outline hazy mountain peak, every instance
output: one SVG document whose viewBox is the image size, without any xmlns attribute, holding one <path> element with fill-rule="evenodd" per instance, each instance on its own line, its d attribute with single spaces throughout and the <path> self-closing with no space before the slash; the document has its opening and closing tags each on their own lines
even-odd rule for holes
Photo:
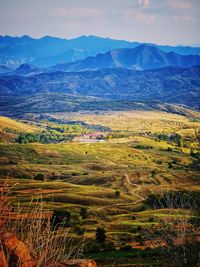
<svg viewBox="0 0 200 267">
<path fill-rule="evenodd" d="M 154 69 L 161 68 L 169 66 L 175 66 L 183 68 L 191 67 L 200 64 L 200 56 L 182 56 L 175 53 L 167 53 L 154 46 L 143 44 L 133 48 L 124 48 L 116 49 L 109 51 L 105 53 L 98 54 L 97 56 L 91 57 L 81 60 L 72 63 L 55 66 L 54 70 L 71 71 L 69 70 L 78 71 L 82 71 L 88 69 L 94 70 L 104 68 L 125 68 L 139 70 Z"/>
<path fill-rule="evenodd" d="M 136 42 L 132 42 L 124 40 L 117 40 L 106 37 L 101 37 L 93 35 L 84 35 L 71 39 L 66 39 L 50 36 L 45 36 L 38 39 L 25 35 L 20 37 L 4 36 L 0 36 L 0 64 L 6 65 L 13 68 L 19 67 L 23 63 L 30 63 L 40 67 L 49 67 L 57 64 L 61 62 L 69 62 L 85 58 L 88 56 L 95 56 L 100 53 L 105 53 L 110 50 L 130 48 L 138 47 L 138 50 L 149 54 L 156 51 L 160 55 L 162 50 L 162 52 L 174 52 L 183 55 L 200 55 L 200 47 L 162 46 L 153 44 L 143 44 Z M 83 52 L 72 56 L 68 51 L 73 49 L 75 51 L 77 49 Z M 161 50 L 157 51 L 156 48 Z M 61 57 L 65 54 L 65 57 Z"/>
<path fill-rule="evenodd" d="M 30 64 L 26 63 L 25 63 L 21 65 L 16 69 L 15 68 L 14 74 L 17 75 L 26 75 L 35 74 L 39 72 L 39 69 L 36 67 Z"/>
</svg>

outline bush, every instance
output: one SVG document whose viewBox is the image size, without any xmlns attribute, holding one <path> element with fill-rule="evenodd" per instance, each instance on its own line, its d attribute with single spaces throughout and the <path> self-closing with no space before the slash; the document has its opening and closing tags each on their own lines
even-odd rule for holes
<svg viewBox="0 0 200 267">
<path fill-rule="evenodd" d="M 152 178 L 153 176 L 154 178 L 157 172 L 155 169 L 151 171 Z"/>
<path fill-rule="evenodd" d="M 100 243 L 104 243 L 106 239 L 106 230 L 102 227 L 97 227 L 96 232 L 96 240 Z"/>
<path fill-rule="evenodd" d="M 169 164 L 168 162 L 168 167 L 169 169 L 173 168 L 173 164 L 170 162 Z"/>
<path fill-rule="evenodd" d="M 154 222 L 155 221 L 154 217 L 151 217 L 147 220 L 150 222 Z"/>
<path fill-rule="evenodd" d="M 80 212 L 80 216 L 83 218 L 81 219 L 86 219 L 87 217 L 87 208 L 83 207 L 81 207 Z"/>
<path fill-rule="evenodd" d="M 76 234 L 81 235 L 83 235 L 85 232 L 85 228 L 81 227 L 80 225 L 76 225 L 74 228 L 74 229 L 76 233 Z"/>
<path fill-rule="evenodd" d="M 34 180 L 43 181 L 45 180 L 44 174 L 40 173 L 39 173 L 34 176 Z"/>
<path fill-rule="evenodd" d="M 132 250 L 132 246 L 129 244 L 124 244 L 126 245 L 122 245 L 120 248 L 120 250 L 127 251 L 131 251 Z"/>
<path fill-rule="evenodd" d="M 168 146 L 167 151 L 171 152 L 173 150 L 171 149 L 173 148 L 169 147 Z"/>
<path fill-rule="evenodd" d="M 143 240 L 142 236 L 139 234 L 135 237 L 135 241 L 138 242 L 142 242 Z"/>
<path fill-rule="evenodd" d="M 119 198 L 120 196 L 120 191 L 116 190 L 118 191 L 114 191 L 116 192 L 114 193 L 116 198 Z"/>
<path fill-rule="evenodd" d="M 67 210 L 63 209 L 58 209 L 54 210 L 52 217 L 52 227 L 55 227 L 59 225 L 65 226 L 69 226 L 71 216 L 71 212 Z"/>
<path fill-rule="evenodd" d="M 199 196 L 199 192 L 197 191 L 189 191 L 181 190 L 179 191 L 168 191 L 161 195 L 157 194 L 150 194 L 146 200 L 146 204 L 151 206 L 152 207 L 157 209 L 162 208 L 167 208 L 169 207 L 169 203 L 171 204 L 173 208 L 180 208 L 191 209 L 191 207 L 197 207 L 197 204 Z"/>
</svg>

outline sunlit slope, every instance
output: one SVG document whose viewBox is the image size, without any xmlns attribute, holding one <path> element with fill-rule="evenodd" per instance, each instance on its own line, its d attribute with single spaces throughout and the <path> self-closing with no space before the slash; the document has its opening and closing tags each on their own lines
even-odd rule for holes
<svg viewBox="0 0 200 267">
<path fill-rule="evenodd" d="M 35 127 L 29 124 L 22 122 L 17 121 L 13 119 L 7 118 L 9 117 L 0 116 L 0 131 L 2 131 L 6 129 L 11 129 L 18 132 L 33 132 L 37 129 Z"/>
<path fill-rule="evenodd" d="M 147 131 L 156 132 L 163 131 L 168 133 L 181 131 L 183 133 L 191 132 L 191 130 L 200 127 L 200 113 L 195 111 L 195 119 L 181 115 L 175 114 L 159 111 L 139 111 L 135 110 L 133 111 L 118 111 L 114 112 L 112 111 L 108 112 L 104 112 L 96 114 L 90 113 L 59 113 L 52 115 L 54 118 L 61 119 L 65 119 L 69 120 L 76 121 L 76 120 L 85 122 L 89 124 L 106 126 L 114 130 L 126 131 L 137 132 L 143 132 Z"/>
</svg>

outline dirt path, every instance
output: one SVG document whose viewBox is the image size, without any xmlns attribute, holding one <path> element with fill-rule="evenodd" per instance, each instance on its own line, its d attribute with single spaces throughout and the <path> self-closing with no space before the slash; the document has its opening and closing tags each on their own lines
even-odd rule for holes
<svg viewBox="0 0 200 267">
<path fill-rule="evenodd" d="M 128 189 L 130 194 L 137 197 L 138 199 L 139 197 L 139 199 L 133 202 L 127 203 L 119 203 L 105 206 L 95 209 L 96 210 L 102 210 L 108 208 L 119 207 L 135 205 L 142 202 L 143 200 L 144 202 L 145 197 L 140 195 L 134 191 L 139 190 L 141 186 L 136 184 L 132 183 L 128 174 L 124 174 L 124 176 L 127 186 L 128 184 Z"/>
</svg>

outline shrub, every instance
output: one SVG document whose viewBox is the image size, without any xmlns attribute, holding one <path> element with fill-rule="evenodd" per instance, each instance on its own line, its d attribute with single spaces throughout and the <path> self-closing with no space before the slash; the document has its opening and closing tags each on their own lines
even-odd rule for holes
<svg viewBox="0 0 200 267">
<path fill-rule="evenodd" d="M 74 229 L 76 233 L 76 234 L 81 235 L 83 235 L 85 232 L 85 228 L 81 227 L 80 225 L 76 225 L 74 228 Z"/>
<path fill-rule="evenodd" d="M 147 220 L 150 222 L 154 222 L 155 221 L 154 217 L 151 217 Z"/>
<path fill-rule="evenodd" d="M 129 244 L 124 244 L 126 245 L 122 245 L 120 248 L 120 250 L 127 251 L 128 251 L 132 250 L 132 246 Z"/>
<path fill-rule="evenodd" d="M 59 225 L 65 226 L 69 226 L 69 224 L 71 216 L 71 212 L 67 210 L 63 209 L 57 209 L 55 210 L 54 211 L 52 217 L 52 227 L 55 227 Z"/>
<path fill-rule="evenodd" d="M 136 220 L 136 218 L 133 214 L 132 219 L 132 221 Z"/>
<path fill-rule="evenodd" d="M 116 198 L 119 198 L 120 196 L 120 191 L 116 190 L 118 191 L 114 191 L 116 192 L 114 193 Z"/>
<path fill-rule="evenodd" d="M 100 243 L 104 243 L 106 239 L 106 230 L 102 227 L 97 227 L 96 232 L 96 240 Z"/>
<path fill-rule="evenodd" d="M 169 169 L 173 168 L 173 164 L 170 162 L 169 164 L 168 162 L 168 167 Z"/>
<path fill-rule="evenodd" d="M 87 208 L 83 207 L 81 207 L 80 212 L 80 216 L 83 218 L 81 219 L 86 219 L 87 217 Z"/>
<path fill-rule="evenodd" d="M 44 181 L 45 179 L 44 175 L 45 174 L 39 173 L 34 176 L 34 180 Z"/>
<path fill-rule="evenodd" d="M 142 242 L 143 240 L 141 235 L 139 234 L 135 237 L 135 241 L 138 242 Z"/>
<path fill-rule="evenodd" d="M 157 172 L 155 169 L 151 171 L 152 178 L 153 176 L 154 178 Z"/>
</svg>

